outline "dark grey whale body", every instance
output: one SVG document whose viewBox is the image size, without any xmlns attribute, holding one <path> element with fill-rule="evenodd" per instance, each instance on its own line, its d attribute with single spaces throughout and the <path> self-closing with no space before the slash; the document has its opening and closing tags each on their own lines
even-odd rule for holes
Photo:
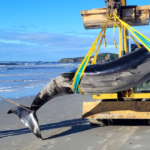
<svg viewBox="0 0 150 150">
<path fill-rule="evenodd" d="M 124 56 L 116 60 L 103 64 L 98 64 L 87 66 L 85 71 L 80 82 L 80 87 L 83 94 L 91 94 L 111 93 L 123 91 L 135 86 L 136 86 L 150 79 L 150 55 L 149 51 L 144 48 L 141 48 Z M 73 94 L 72 85 L 73 80 L 76 70 L 70 72 L 68 72 L 61 75 L 54 79 L 43 88 L 38 94 L 33 101 L 30 108 L 26 109 L 20 107 L 16 107 L 7 112 L 10 113 L 14 113 L 18 115 L 21 120 L 37 137 L 42 138 L 41 135 L 38 123 L 38 120 L 36 116 L 36 111 L 43 105 L 48 101 L 58 96 L 64 95 L 67 94 Z"/>
</svg>

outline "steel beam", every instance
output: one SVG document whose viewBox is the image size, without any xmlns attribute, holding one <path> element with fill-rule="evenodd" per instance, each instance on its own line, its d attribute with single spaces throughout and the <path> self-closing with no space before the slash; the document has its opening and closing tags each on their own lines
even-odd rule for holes
<svg viewBox="0 0 150 150">
<path fill-rule="evenodd" d="M 123 29 L 124 35 L 123 33 L 124 37 L 123 36 L 124 40 L 124 49 L 125 53 L 129 53 L 129 40 L 125 37 L 128 36 L 128 32 L 125 28 Z M 126 0 L 122 0 L 122 6 L 126 6 Z"/>
</svg>

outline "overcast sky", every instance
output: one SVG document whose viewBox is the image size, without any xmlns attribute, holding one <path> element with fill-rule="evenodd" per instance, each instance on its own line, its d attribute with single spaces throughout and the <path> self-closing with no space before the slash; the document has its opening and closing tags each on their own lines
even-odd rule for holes
<svg viewBox="0 0 150 150">
<path fill-rule="evenodd" d="M 95 8 L 100 8 L 105 7 L 104 0 L 0 0 L 0 61 L 57 61 L 61 59 L 61 58 L 85 56 L 91 45 L 96 37 L 100 31 L 100 29 L 85 30 L 83 25 L 82 18 L 80 14 L 80 10 L 89 10 Z M 110 52 L 119 53 L 114 47 L 112 37 L 113 29 L 108 29 L 106 37 L 107 41 L 107 48 L 101 47 L 100 53 L 106 52 Z M 150 5 L 150 1 L 148 0 L 140 1 L 142 0 L 127 0 L 127 5 Z M 136 28 L 137 29 L 150 38 L 150 26 L 145 26 Z M 118 44 L 118 31 L 116 31 L 116 41 Z"/>
</svg>

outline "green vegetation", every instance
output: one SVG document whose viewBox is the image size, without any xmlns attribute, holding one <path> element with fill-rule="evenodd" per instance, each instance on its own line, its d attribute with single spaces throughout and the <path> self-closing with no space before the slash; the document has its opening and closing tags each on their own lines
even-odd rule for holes
<svg viewBox="0 0 150 150">
<path fill-rule="evenodd" d="M 100 53 L 102 54 L 98 54 L 97 57 L 97 62 L 99 63 L 103 63 L 105 61 L 105 57 L 109 55 L 110 55 L 111 60 L 113 60 L 117 58 L 118 58 L 118 54 L 112 53 Z M 84 57 L 78 57 L 74 58 L 64 58 L 58 61 L 59 62 L 71 63 L 82 62 L 82 61 Z M 92 57 L 94 57 L 93 55 Z"/>
</svg>

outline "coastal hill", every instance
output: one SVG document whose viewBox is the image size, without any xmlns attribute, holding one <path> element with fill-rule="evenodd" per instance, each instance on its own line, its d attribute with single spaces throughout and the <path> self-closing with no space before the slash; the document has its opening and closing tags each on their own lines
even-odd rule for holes
<svg viewBox="0 0 150 150">
<path fill-rule="evenodd" d="M 105 61 L 105 57 L 109 55 L 110 56 L 110 60 L 114 60 L 114 59 L 118 58 L 118 54 L 114 53 L 100 53 L 102 54 L 98 54 L 97 57 L 97 62 L 99 63 L 103 63 Z M 78 57 L 74 58 L 63 58 L 57 62 L 69 63 L 73 63 L 82 62 L 82 60 L 85 58 L 83 57 Z M 90 57 L 92 58 L 95 56 Z"/>
</svg>

